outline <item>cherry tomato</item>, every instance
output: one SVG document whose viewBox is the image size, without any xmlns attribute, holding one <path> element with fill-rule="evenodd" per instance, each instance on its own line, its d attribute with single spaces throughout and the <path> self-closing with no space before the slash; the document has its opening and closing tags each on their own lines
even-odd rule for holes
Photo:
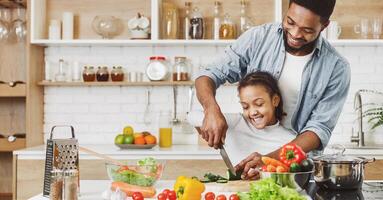
<svg viewBox="0 0 383 200">
<path fill-rule="evenodd" d="M 229 200 L 240 200 L 237 194 L 232 194 L 231 196 L 230 194 Z"/>
<path fill-rule="evenodd" d="M 263 165 L 261 169 L 263 172 L 267 172 L 267 165 Z"/>
<path fill-rule="evenodd" d="M 132 195 L 132 199 L 135 200 L 144 200 L 144 198 L 141 192 L 134 192 Z"/>
<path fill-rule="evenodd" d="M 164 195 L 166 194 L 161 193 L 159 195 L 158 193 L 157 199 L 160 200 L 165 200 L 168 198 Z"/>
<path fill-rule="evenodd" d="M 169 189 L 164 189 L 162 192 L 165 196 L 167 198 L 170 191 Z"/>
<path fill-rule="evenodd" d="M 215 198 L 215 194 L 212 192 L 207 192 L 205 195 L 205 200 L 214 200 Z"/>
<path fill-rule="evenodd" d="M 216 199 L 217 200 L 226 200 L 227 199 L 225 195 L 218 195 Z"/>
<path fill-rule="evenodd" d="M 167 196 L 168 200 L 176 200 L 177 198 L 176 194 L 174 190 L 168 192 L 168 198 Z"/>
</svg>

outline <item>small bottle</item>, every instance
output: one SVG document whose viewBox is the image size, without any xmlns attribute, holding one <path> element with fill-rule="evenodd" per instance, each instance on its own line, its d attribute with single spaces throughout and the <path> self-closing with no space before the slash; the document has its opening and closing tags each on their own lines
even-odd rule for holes
<svg viewBox="0 0 383 200">
<path fill-rule="evenodd" d="M 76 169 L 71 169 L 73 170 L 68 170 L 64 171 L 64 175 L 63 180 L 64 180 L 63 185 L 63 192 L 64 200 L 77 200 L 78 198 L 79 179 L 78 172 Z"/>
<path fill-rule="evenodd" d="M 189 35 L 191 39 L 204 39 L 204 21 L 203 16 L 199 10 L 198 6 L 193 9 L 193 11 L 190 18 L 190 26 Z"/>
<path fill-rule="evenodd" d="M 94 67 L 92 66 L 88 66 L 90 67 L 85 66 L 83 72 L 83 78 L 84 82 L 94 82 L 96 78 L 96 73 L 95 75 Z"/>
<path fill-rule="evenodd" d="M 97 74 L 96 72 L 96 77 L 97 81 L 102 82 L 107 82 L 109 79 L 109 74 L 108 69 L 105 65 L 104 67 L 98 67 Z"/>
<path fill-rule="evenodd" d="M 172 78 L 173 76 L 173 81 L 188 81 L 189 79 L 189 69 L 186 62 L 186 57 L 175 57 L 175 63 L 173 67 L 173 73 Z"/>
<path fill-rule="evenodd" d="M 219 36 L 220 22 L 221 24 L 220 19 L 221 21 L 220 17 L 221 13 L 220 15 L 220 9 L 221 3 L 219 1 L 215 1 L 214 4 L 214 12 L 213 29 L 213 38 L 214 40 L 218 40 L 219 38 Z"/>
<path fill-rule="evenodd" d="M 185 10 L 184 27 L 184 39 L 186 40 L 190 39 L 189 33 L 190 27 L 190 16 L 191 4 L 192 6 L 191 2 L 185 2 Z"/>
<path fill-rule="evenodd" d="M 240 17 L 240 29 L 239 33 L 241 34 L 243 33 L 253 26 L 253 23 L 251 19 L 247 16 L 247 11 L 246 13 L 247 8 L 247 4 L 246 0 L 241 0 L 241 4 Z"/>
<path fill-rule="evenodd" d="M 235 39 L 236 34 L 235 25 L 231 19 L 230 15 L 226 13 L 223 21 L 220 27 L 220 39 Z"/>
<path fill-rule="evenodd" d="M 59 70 L 57 74 L 55 76 L 55 80 L 59 82 L 63 82 L 67 80 L 66 74 L 64 68 L 64 61 L 65 60 L 61 59 L 59 61 Z"/>
<path fill-rule="evenodd" d="M 50 200 L 62 200 L 63 181 L 63 174 L 62 170 L 61 170 L 56 169 L 51 171 L 50 191 Z"/>
</svg>

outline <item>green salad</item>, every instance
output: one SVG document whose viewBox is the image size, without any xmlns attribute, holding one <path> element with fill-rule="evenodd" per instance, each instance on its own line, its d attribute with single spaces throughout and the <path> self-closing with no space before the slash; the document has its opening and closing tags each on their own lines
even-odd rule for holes
<svg viewBox="0 0 383 200">
<path fill-rule="evenodd" d="M 158 166 L 156 160 L 152 158 L 147 158 L 140 160 L 137 162 L 138 168 L 133 170 L 126 166 L 116 166 L 110 167 L 108 168 L 108 172 L 113 180 L 114 181 L 119 181 L 134 185 L 143 186 L 151 186 L 155 183 L 156 179 L 155 173 L 157 172 Z"/>
<path fill-rule="evenodd" d="M 239 196 L 241 200 L 305 200 L 307 199 L 296 191 L 296 190 L 285 187 L 282 187 L 275 183 L 272 178 L 267 178 L 250 184 L 250 191 L 248 192 L 243 193 L 243 192 L 238 193 L 238 197 Z"/>
</svg>

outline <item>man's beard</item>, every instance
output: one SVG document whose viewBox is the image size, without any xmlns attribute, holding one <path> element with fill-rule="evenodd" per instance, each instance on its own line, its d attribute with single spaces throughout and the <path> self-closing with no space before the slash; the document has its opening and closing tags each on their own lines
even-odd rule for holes
<svg viewBox="0 0 383 200">
<path fill-rule="evenodd" d="M 283 37 L 286 51 L 290 53 L 294 53 L 302 51 L 307 51 L 311 52 L 312 50 L 312 49 L 317 41 L 319 37 L 319 34 L 318 37 L 316 39 L 311 42 L 308 43 L 298 48 L 296 48 L 289 46 L 289 45 L 287 41 L 287 31 L 285 30 L 283 30 Z"/>
</svg>

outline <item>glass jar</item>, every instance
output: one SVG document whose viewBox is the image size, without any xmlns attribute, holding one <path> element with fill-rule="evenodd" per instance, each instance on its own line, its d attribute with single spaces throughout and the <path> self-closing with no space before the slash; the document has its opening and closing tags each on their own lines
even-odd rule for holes
<svg viewBox="0 0 383 200">
<path fill-rule="evenodd" d="M 186 57 L 175 57 L 175 63 L 173 67 L 173 71 L 172 80 L 175 81 L 188 81 L 189 79 L 189 68 L 186 61 Z"/>
<path fill-rule="evenodd" d="M 64 61 L 65 60 L 61 59 L 59 61 L 59 70 L 57 74 L 55 76 L 55 80 L 58 82 L 63 82 L 67 80 L 67 74 L 65 72 L 64 65 Z"/>
<path fill-rule="evenodd" d="M 229 14 L 225 14 L 224 20 L 223 21 L 220 27 L 220 39 L 235 39 L 236 35 L 236 30 L 235 25 L 231 18 Z"/>
<path fill-rule="evenodd" d="M 204 37 L 204 20 L 202 15 L 198 7 L 195 7 L 192 12 L 190 18 L 190 28 L 189 35 L 191 39 L 203 39 Z"/>
<path fill-rule="evenodd" d="M 53 200 L 62 200 L 63 179 L 63 174 L 62 170 L 55 169 L 57 170 L 51 170 L 50 192 L 50 199 Z"/>
<path fill-rule="evenodd" d="M 63 188 L 64 200 L 77 200 L 78 198 L 79 179 L 78 172 L 76 169 L 71 169 L 73 170 L 68 170 L 64 171 L 64 184 Z"/>
<path fill-rule="evenodd" d="M 124 80 L 124 72 L 121 66 L 118 66 L 117 68 L 114 66 L 111 72 L 111 78 L 113 82 L 120 82 Z"/>
<path fill-rule="evenodd" d="M 163 18 L 162 23 L 163 21 L 162 29 L 162 33 L 163 39 L 177 39 L 179 26 L 179 16 L 178 9 L 175 5 L 171 3 L 163 2 Z"/>
<path fill-rule="evenodd" d="M 169 69 L 168 64 L 166 61 L 165 57 L 159 56 L 152 56 L 154 57 L 150 57 L 150 61 L 148 65 L 147 64 L 146 74 L 150 81 L 159 81 L 164 80 L 168 77 Z"/>
<path fill-rule="evenodd" d="M 85 66 L 83 72 L 83 78 L 84 82 L 94 82 L 96 78 L 96 76 L 95 71 L 93 66 L 88 66 L 90 67 Z"/>
<path fill-rule="evenodd" d="M 105 82 L 109 80 L 109 74 L 108 69 L 105 65 L 104 67 L 98 67 L 97 74 L 96 72 L 96 77 L 97 81 L 101 82 Z"/>
</svg>

